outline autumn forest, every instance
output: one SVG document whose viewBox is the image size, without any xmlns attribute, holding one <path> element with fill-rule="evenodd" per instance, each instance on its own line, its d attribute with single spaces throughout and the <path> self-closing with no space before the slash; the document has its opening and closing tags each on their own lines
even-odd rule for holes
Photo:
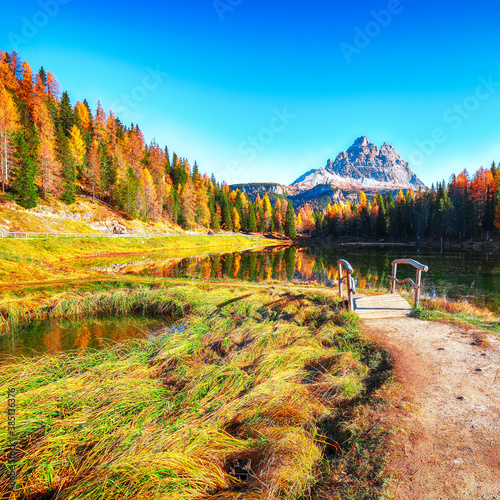
<svg viewBox="0 0 500 500">
<path fill-rule="evenodd" d="M 451 179 L 425 190 L 403 192 L 379 194 L 370 201 L 362 191 L 356 202 L 342 201 L 319 210 L 305 204 L 295 212 L 292 203 L 284 197 L 276 197 L 271 201 L 267 194 L 251 199 L 238 190 L 232 191 L 228 185 L 200 172 L 196 162 L 192 165 L 184 158 L 153 141 L 148 145 L 138 125 L 125 126 L 112 111 L 106 112 L 98 101 L 94 113 L 86 100 L 71 103 L 68 93 L 63 92 L 55 76 L 42 68 L 36 73 L 15 53 L 0 52 L 0 169 L 2 194 L 13 198 L 21 207 L 34 208 L 40 200 L 57 198 L 70 205 L 79 193 L 106 202 L 128 217 L 152 221 L 167 220 L 186 229 L 201 229 L 217 231 L 273 232 L 292 237 L 298 232 L 370 239 L 390 238 L 394 240 L 450 238 L 460 239 L 492 236 L 500 227 L 500 171 L 494 163 L 489 169 L 480 168 L 472 177 L 465 171 Z"/>
</svg>

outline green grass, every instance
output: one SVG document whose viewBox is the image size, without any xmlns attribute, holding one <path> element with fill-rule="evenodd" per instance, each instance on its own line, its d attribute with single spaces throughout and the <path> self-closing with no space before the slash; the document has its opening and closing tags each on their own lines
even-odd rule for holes
<svg viewBox="0 0 500 500">
<path fill-rule="evenodd" d="M 270 245 L 276 245 L 276 241 L 263 238 L 227 235 L 229 236 L 174 236 L 159 238 L 108 238 L 104 237 L 68 239 L 60 238 L 46 238 L 29 240 L 9 238 L 1 240 L 0 265 L 0 285 L 13 287 L 17 282 L 33 282 L 47 280 L 56 280 L 71 276 L 80 277 L 89 275 L 89 271 L 79 265 L 78 260 L 84 257 L 98 257 L 128 255 L 148 256 L 152 258 L 159 253 L 165 254 L 171 251 L 178 257 L 183 250 L 187 256 L 207 251 L 220 252 L 230 249 L 236 251 L 254 247 L 262 247 Z"/>
<path fill-rule="evenodd" d="M 342 492 L 334 478 L 344 465 L 335 462 L 364 432 L 350 432 L 335 454 L 330 445 L 339 427 L 345 430 L 354 426 L 350 413 L 370 397 L 375 387 L 374 376 L 385 362 L 384 355 L 361 337 L 355 316 L 340 310 L 333 297 L 314 292 L 298 295 L 270 289 L 258 290 L 244 287 L 202 289 L 195 285 L 165 288 L 64 295 L 56 299 L 49 314 L 54 317 L 81 316 L 91 313 L 122 314 L 136 310 L 184 315 L 178 329 L 170 335 L 150 341 L 129 341 L 99 352 L 44 356 L 0 367 L 0 392 L 15 387 L 17 392 L 16 410 L 19 457 L 17 468 L 17 493 L 20 498 L 103 499 L 167 498 L 172 499 L 297 499 L 320 495 L 327 484 L 330 492 Z M 358 490 L 373 498 L 382 491 L 382 468 L 372 463 L 371 481 L 361 481 Z M 0 447 L 4 460 L 9 447 L 5 423 L 0 424 Z M 6 474 L 0 475 L 0 496 L 8 494 L 9 479 Z M 6 413 L 6 400 L 0 404 L 0 412 Z M 364 423 L 358 419 L 355 424 L 361 429 Z"/>
<path fill-rule="evenodd" d="M 65 293 L 45 298 L 39 296 L 33 299 L 5 300 L 0 301 L 0 334 L 12 332 L 30 322 L 48 320 L 59 320 L 69 318 L 83 318 L 91 316 L 123 316 L 137 314 L 151 316 L 163 316 L 177 318 L 184 316 L 184 304 L 175 298 L 166 289 L 152 289 L 145 287 L 139 287 L 135 289 L 121 289 L 110 291 L 70 293 Z"/>
<path fill-rule="evenodd" d="M 477 307 L 465 301 L 453 301 L 448 299 L 436 298 L 434 299 L 423 299 L 420 306 L 415 312 L 415 317 L 423 320 L 436 321 L 468 328 L 483 330 L 494 334 L 500 339 L 500 317 L 488 309 Z"/>
</svg>

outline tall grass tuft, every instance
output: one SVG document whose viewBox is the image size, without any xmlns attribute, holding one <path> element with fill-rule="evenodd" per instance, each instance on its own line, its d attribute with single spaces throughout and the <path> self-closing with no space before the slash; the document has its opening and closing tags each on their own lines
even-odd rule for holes
<svg viewBox="0 0 500 500">
<path fill-rule="evenodd" d="M 158 289 L 141 288 L 132 290 L 119 290 L 111 292 L 83 293 L 66 293 L 44 300 L 8 300 L 0 301 L 0 334 L 5 334 L 17 330 L 23 325 L 31 321 L 58 320 L 69 318 L 83 318 L 91 316 L 122 316 L 134 314 L 164 316 L 174 318 L 181 318 L 187 311 L 185 302 L 176 297 L 167 289 L 162 288 Z"/>
<path fill-rule="evenodd" d="M 308 296 L 276 303 L 276 293 L 270 290 L 240 297 L 241 290 L 214 289 L 203 291 L 191 285 L 167 289 L 61 296 L 52 304 L 51 317 L 82 317 L 88 314 L 126 314 L 131 313 L 184 314 L 183 325 L 166 338 L 130 341 L 99 352 L 39 357 L 0 367 L 0 393 L 16 387 L 18 457 L 16 494 L 21 498 L 94 499 L 216 499 L 220 498 L 261 499 L 300 498 L 316 482 L 315 473 L 322 459 L 324 443 L 318 433 L 321 422 L 336 415 L 338 409 L 363 397 L 369 369 L 362 359 L 362 345 L 354 318 L 339 312 L 331 301 Z M 0 424 L 0 448 L 4 462 L 10 446 L 5 422 Z M 0 496 L 8 494 L 9 477 L 0 475 Z M 1 401 L 0 412 L 6 414 L 6 401 Z"/>
</svg>

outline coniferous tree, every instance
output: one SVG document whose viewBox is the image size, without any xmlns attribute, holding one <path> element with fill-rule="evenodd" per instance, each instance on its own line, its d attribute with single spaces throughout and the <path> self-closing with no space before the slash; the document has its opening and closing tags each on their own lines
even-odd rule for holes
<svg viewBox="0 0 500 500">
<path fill-rule="evenodd" d="M 42 84 L 44 87 L 47 86 L 47 74 L 42 66 L 39 71 L 38 75 Z"/>
<path fill-rule="evenodd" d="M 492 193 L 489 184 L 487 190 L 487 195 L 485 209 L 482 221 L 482 229 L 486 232 L 487 236 L 487 240 L 489 240 L 489 236 L 490 232 L 494 230 L 495 226 L 494 221 L 495 223 L 495 193 Z"/>
<path fill-rule="evenodd" d="M 253 202 L 249 201 L 248 214 L 248 231 L 252 232 L 256 232 L 257 230 L 257 223 L 255 209 Z"/>
<path fill-rule="evenodd" d="M 0 80 L 0 172 L 2 188 L 2 192 L 5 193 L 5 186 L 9 181 L 12 159 L 11 135 L 14 131 L 19 129 L 19 114 L 12 95 Z"/>
<path fill-rule="evenodd" d="M 219 192 L 219 202 L 221 211 L 222 227 L 227 231 L 232 231 L 234 226 L 233 227 L 232 212 L 232 205 L 226 192 L 222 188 Z"/>
<path fill-rule="evenodd" d="M 23 63 L 17 51 L 13 50 L 10 54 L 7 55 L 7 60 L 10 69 L 19 82 L 23 77 Z"/>
<path fill-rule="evenodd" d="M 56 139 L 57 143 L 57 155 L 58 161 L 62 167 L 61 169 L 62 181 L 62 185 L 61 200 L 67 204 L 73 204 L 76 200 L 76 171 L 74 159 L 70 146 L 70 142 L 64 133 L 62 126 L 58 124 L 57 131 L 57 135 Z"/>
<path fill-rule="evenodd" d="M 37 155 L 36 150 L 38 145 L 37 143 L 36 132 L 32 129 L 28 142 L 25 138 L 24 134 L 20 131 L 15 132 L 14 138 L 16 166 L 13 183 L 13 188 L 16 193 L 17 203 L 21 206 L 28 209 L 33 208 L 37 206 L 38 192 L 35 183 L 37 172 Z"/>
<path fill-rule="evenodd" d="M 295 215 L 292 203 L 288 202 L 286 213 L 286 217 L 284 227 L 285 235 L 290 238 L 296 238 L 297 235 L 295 225 Z"/>
<path fill-rule="evenodd" d="M 165 162 L 165 175 L 170 176 L 171 176 L 171 165 L 170 160 L 168 147 L 166 145 L 164 150 Z"/>
<path fill-rule="evenodd" d="M 383 238 L 387 236 L 388 227 L 388 223 L 386 209 L 384 201 L 380 193 L 376 195 L 376 199 L 378 206 L 378 213 L 376 219 L 376 233 L 378 237 Z"/>
<path fill-rule="evenodd" d="M 63 130 L 64 134 L 68 137 L 70 136 L 70 132 L 74 124 L 74 118 L 69 96 L 67 92 L 63 92 L 61 100 L 59 106 L 58 123 L 60 124 Z"/>
<path fill-rule="evenodd" d="M 220 230 L 220 222 L 219 215 L 217 211 L 217 206 L 214 192 L 210 192 L 209 199 L 210 221 L 210 226 L 212 230 L 217 234 Z"/>
</svg>

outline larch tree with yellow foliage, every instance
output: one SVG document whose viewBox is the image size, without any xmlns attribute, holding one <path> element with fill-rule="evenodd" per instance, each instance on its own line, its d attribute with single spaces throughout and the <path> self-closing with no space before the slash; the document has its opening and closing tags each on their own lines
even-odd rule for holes
<svg viewBox="0 0 500 500">
<path fill-rule="evenodd" d="M 233 207 L 232 212 L 233 223 L 234 231 L 238 232 L 241 228 L 241 222 L 239 214 L 235 207 Z"/>
<path fill-rule="evenodd" d="M 41 166 L 40 172 L 43 197 L 46 201 L 48 192 L 58 195 L 60 188 L 61 165 L 57 162 L 55 147 L 55 134 L 54 125 L 49 112 L 44 96 L 37 96 L 35 100 L 33 113 L 35 125 L 36 125 L 40 140 L 38 148 L 38 152 Z"/>
<path fill-rule="evenodd" d="M 362 191 L 360 192 L 359 203 L 359 208 L 362 209 L 367 207 L 367 198 L 365 193 Z"/>
<path fill-rule="evenodd" d="M 85 160 L 86 150 L 86 146 L 79 128 L 75 125 L 73 125 L 70 135 L 69 141 L 69 145 L 73 160 L 75 165 L 81 173 L 83 168 Z"/>
<path fill-rule="evenodd" d="M 155 186 L 151 174 L 147 168 L 143 170 L 141 181 L 141 184 L 144 195 L 144 199 L 145 205 L 146 216 L 149 220 L 156 221 L 159 219 L 160 209 L 157 198 Z"/>
<path fill-rule="evenodd" d="M 206 185 L 204 179 L 199 175 L 195 186 L 195 196 L 196 212 L 195 219 L 198 224 L 209 229 L 210 225 L 211 216 L 209 208 L 209 198 Z"/>
<path fill-rule="evenodd" d="M 262 200 L 263 213 L 265 221 L 265 230 L 269 231 L 273 231 L 274 227 L 273 215 L 272 206 L 270 201 L 267 192 Z"/>
<path fill-rule="evenodd" d="M 2 81 L 0 81 L 0 169 L 2 189 L 2 193 L 5 193 L 5 186 L 9 181 L 9 177 L 12 161 L 12 153 L 11 134 L 19 128 L 19 117 L 17 108 L 11 94 L 5 87 Z"/>
</svg>

